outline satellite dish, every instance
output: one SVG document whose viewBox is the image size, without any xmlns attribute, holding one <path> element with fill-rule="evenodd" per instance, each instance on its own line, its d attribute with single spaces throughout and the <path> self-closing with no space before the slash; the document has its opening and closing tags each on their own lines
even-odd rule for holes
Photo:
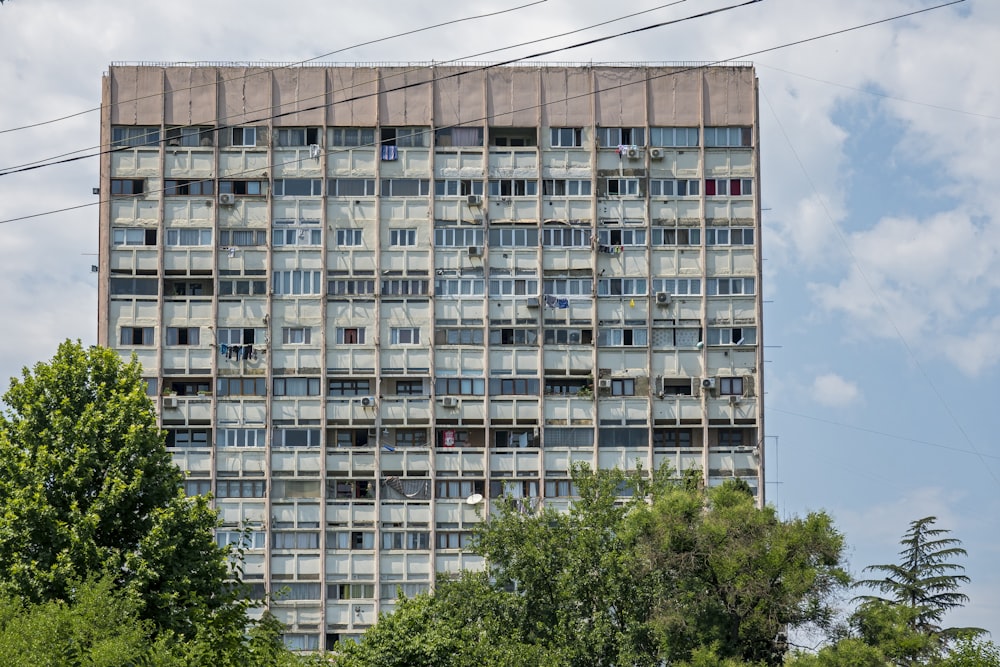
<svg viewBox="0 0 1000 667">
<path fill-rule="evenodd" d="M 478 493 L 474 493 L 467 498 L 465 502 L 469 505 L 477 505 L 483 501 L 484 499 L 483 495 Z"/>
</svg>

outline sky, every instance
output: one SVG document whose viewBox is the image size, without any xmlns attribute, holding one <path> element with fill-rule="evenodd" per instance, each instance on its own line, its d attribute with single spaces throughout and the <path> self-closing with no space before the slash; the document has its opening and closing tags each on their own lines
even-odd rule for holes
<svg viewBox="0 0 1000 667">
<path fill-rule="evenodd" d="M 759 0 L 606 3 L 593 0 L 541 0 L 513 11 L 396 37 L 403 32 L 525 5 L 533 0 L 503 0 L 420 3 L 384 0 L 362 3 L 238 0 L 152 2 L 9 0 L 0 7 L 0 170 L 99 145 L 99 115 L 92 110 L 100 104 L 101 77 L 111 62 L 187 61 L 296 62 L 321 56 L 328 63 L 501 61 L 739 4 L 733 9 L 552 54 L 542 60 L 565 62 L 711 62 L 729 59 L 754 62 L 760 86 L 764 283 L 766 497 L 785 517 L 826 510 L 846 537 L 851 570 L 857 575 L 866 564 L 894 562 L 909 521 L 931 515 L 966 547 L 969 603 L 946 618 L 948 624 L 983 626 L 1000 639 L 1000 417 L 992 380 L 1000 368 L 1000 179 L 988 163 L 1000 153 L 1000 90 L 995 69 L 1000 51 L 1000 2 L 969 0 L 895 20 L 883 20 L 929 8 L 948 0 Z M 66 337 L 96 343 L 97 196 L 98 162 L 92 158 L 0 177 L 0 350 L 0 386 L 23 367 L 48 358 Z M 510 47 L 617 19 L 614 23 L 528 46 Z M 15 131 L 9 129 L 69 115 L 67 120 Z M 10 219 L 82 205 L 73 210 L 22 220 Z"/>
</svg>

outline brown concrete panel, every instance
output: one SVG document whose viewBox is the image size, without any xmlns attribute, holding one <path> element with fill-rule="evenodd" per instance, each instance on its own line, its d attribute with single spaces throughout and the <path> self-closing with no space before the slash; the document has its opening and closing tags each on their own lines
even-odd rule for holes
<svg viewBox="0 0 1000 667">
<path fill-rule="evenodd" d="M 270 69 L 229 67 L 219 69 L 222 78 L 221 85 L 220 124 L 229 125 L 239 125 L 249 123 L 257 123 L 271 115 L 271 96 Z"/>
<path fill-rule="evenodd" d="M 740 67 L 718 67 L 704 70 L 705 90 L 705 126 L 725 126 L 752 125 L 754 118 L 754 74 L 752 68 Z"/>
<path fill-rule="evenodd" d="M 535 126 L 537 122 L 539 99 L 538 82 L 539 72 L 538 68 L 515 68 L 501 67 L 488 70 L 486 82 L 488 89 L 487 99 L 489 120 L 490 125 L 501 127 L 518 127 Z"/>
<path fill-rule="evenodd" d="M 329 125 L 338 126 L 371 126 L 375 124 L 377 104 L 378 70 L 374 68 L 337 67 L 326 70 L 328 95 L 327 120 Z"/>
<path fill-rule="evenodd" d="M 431 119 L 431 105 L 433 72 L 430 68 L 422 67 L 416 68 L 399 67 L 395 68 L 379 68 L 379 113 L 380 123 L 385 126 L 428 125 Z"/>
<path fill-rule="evenodd" d="M 193 70 L 189 67 L 169 67 L 164 70 L 164 124 L 169 125 L 190 125 L 191 95 L 192 76 Z"/>
<path fill-rule="evenodd" d="M 484 94 L 485 76 L 482 71 L 470 71 L 466 68 L 436 68 L 432 70 L 437 81 L 434 85 L 434 122 L 436 126 L 471 125 L 482 125 L 486 112 L 484 105 Z"/>
<path fill-rule="evenodd" d="M 652 68 L 648 71 L 649 81 L 649 122 L 650 126 L 677 127 L 694 127 L 700 124 L 701 109 L 699 104 L 701 84 L 701 70 L 685 71 L 679 68 Z"/>
<path fill-rule="evenodd" d="M 542 125 L 558 127 L 563 126 L 583 126 L 591 124 L 592 115 L 591 84 L 592 71 L 589 67 L 577 68 L 553 67 L 541 70 L 543 95 L 542 104 Z"/>
<path fill-rule="evenodd" d="M 293 68 L 274 70 L 274 114 L 285 114 L 274 119 L 274 125 L 281 126 L 322 125 L 326 116 L 326 75 L 321 68 Z"/>
<path fill-rule="evenodd" d="M 189 123 L 195 125 L 215 125 L 217 116 L 218 72 L 215 68 L 193 68 L 191 72 L 190 115 Z"/>
<path fill-rule="evenodd" d="M 109 72 L 109 94 L 114 103 L 110 109 L 110 123 L 115 124 L 128 124 L 135 123 L 137 105 L 135 100 L 137 87 L 137 71 L 130 67 L 110 67 Z"/>
<path fill-rule="evenodd" d="M 597 125 L 608 127 L 628 127 L 645 125 L 646 115 L 645 83 L 648 70 L 628 67 L 619 68 L 597 68 L 594 73 L 595 81 Z"/>
<path fill-rule="evenodd" d="M 153 67 L 137 67 L 126 66 L 109 68 L 111 98 L 115 101 L 110 114 L 111 124 L 160 125 L 162 116 L 162 69 Z"/>
</svg>

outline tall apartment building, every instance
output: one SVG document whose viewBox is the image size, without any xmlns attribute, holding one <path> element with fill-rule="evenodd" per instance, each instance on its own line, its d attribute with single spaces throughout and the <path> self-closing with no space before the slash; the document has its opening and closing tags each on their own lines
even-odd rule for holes
<svg viewBox="0 0 1000 667">
<path fill-rule="evenodd" d="M 567 471 L 578 460 L 597 467 L 702 469 L 710 485 L 735 476 L 749 483 L 763 502 L 760 218 L 756 80 L 753 68 L 644 66 L 325 66 L 278 68 L 171 65 L 112 66 L 103 81 L 102 145 L 112 146 L 101 165 L 99 341 L 142 361 L 173 454 L 192 494 L 212 492 L 225 524 L 218 539 L 233 540 L 245 522 L 252 527 L 245 576 L 260 592 L 288 589 L 272 610 L 290 627 L 286 640 L 295 648 L 314 649 L 363 632 L 396 597 L 432 587 L 435 572 L 480 567 L 479 558 L 464 552 L 470 529 L 501 495 L 564 509 L 574 494 Z"/>
</svg>

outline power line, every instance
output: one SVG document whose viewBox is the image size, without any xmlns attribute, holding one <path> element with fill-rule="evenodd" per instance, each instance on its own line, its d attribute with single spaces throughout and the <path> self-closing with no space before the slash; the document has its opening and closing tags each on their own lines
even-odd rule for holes
<svg viewBox="0 0 1000 667">
<path fill-rule="evenodd" d="M 254 76 L 275 71 L 281 69 L 286 69 L 301 65 L 346 51 L 446 26 L 468 21 L 491 17 L 515 11 L 547 2 L 549 0 L 535 0 L 530 3 L 507 9 L 452 20 L 403 32 L 342 48 L 303 60 L 290 63 L 253 73 Z M 0 130 L 0 134 L 13 132 L 59 122 L 103 109 L 98 106 L 64 116 L 17 127 Z M 180 89 L 177 91 L 189 91 L 193 89 L 246 78 L 251 75 L 244 75 L 240 77 L 235 77 L 221 81 L 199 84 Z M 116 102 L 120 105 L 162 96 L 164 91 L 136 98 Z"/>
<path fill-rule="evenodd" d="M 636 81 L 620 83 L 615 87 L 620 88 L 666 77 L 706 68 L 736 60 L 743 60 L 749 57 L 790 47 L 850 32 L 961 3 L 966 0 L 952 0 L 946 3 L 842 29 L 764 49 L 706 63 L 701 65 L 688 67 Z M 404 89 L 495 67 L 518 62 L 521 58 L 455 73 L 436 79 L 423 82 L 409 84 L 377 93 L 340 100 L 330 104 L 335 104 L 353 101 L 366 97 Z M 619 37 L 625 35 L 643 31 L 684 20 L 689 20 L 703 15 L 699 14 L 677 20 L 655 24 L 617 34 L 580 43 L 544 52 L 545 55 Z M 0 220 L 0 224 L 4 224 L 39 217 L 53 213 L 96 205 L 101 202 L 93 202 L 63 209 L 44 212 Z M 594 91 L 571 96 L 557 100 L 551 100 L 544 103 L 506 112 L 500 115 L 507 115 L 548 105 L 591 96 L 601 91 Z M 725 11 L 762 1 L 760 0 L 750 0 L 746 2 L 715 10 L 710 13 Z M 300 109 L 282 113 L 269 117 L 274 118 L 306 111 L 311 109 Z M 484 117 L 479 119 L 468 119 L 462 122 L 467 123 L 487 119 Z M 312 108 L 323 108 L 330 105 L 323 104 Z M 327 150 L 323 151 L 328 154 L 339 152 Z M 242 174 L 232 174 L 237 177 Z M 93 154 L 92 157 L 100 154 Z"/>
<path fill-rule="evenodd" d="M 503 51 L 574 34 L 652 12 L 685 2 L 688 0 L 674 0 L 674 1 L 646 10 L 625 15 L 573 30 L 532 40 L 468 55 L 434 64 L 440 66 L 473 59 Z M 99 145 L 75 150 L 65 153 L 1 169 L 0 176 L 27 171 L 44 166 L 68 163 L 83 158 L 102 155 L 115 150 L 114 145 Z M 393 73 L 381 81 L 384 82 L 426 68 L 422 66 Z M 348 87 L 335 92 L 342 93 L 347 90 L 352 90 L 359 87 L 365 87 L 379 82 L 378 78 L 366 81 L 355 83 Z M 80 152 L 99 148 L 101 152 L 65 160 L 58 159 L 72 156 Z M 237 114 L 242 117 L 248 114 L 266 110 L 271 113 L 276 107 L 272 105 L 267 107 Z M 296 100 L 297 103 L 320 98 L 325 98 L 327 91 L 322 93 Z M 224 122 L 235 116 L 221 118 L 223 124 L 217 125 L 216 130 L 231 127 Z M 374 96 L 382 93 L 367 93 L 363 96 L 355 97 L 349 101 L 359 100 L 369 96 Z M 192 124 L 173 127 L 169 129 L 200 127 Z M 281 117 L 277 115 L 266 116 L 253 122 Z M 252 76 L 267 74 L 274 69 L 254 73 Z M 139 99 L 160 96 L 162 92 L 149 95 Z M 116 104 L 124 104 L 135 100 L 127 100 Z M 158 142 L 163 143 L 168 140 L 162 137 Z M 393 92 L 400 89 L 392 89 L 382 92 Z M 347 100 L 340 100 L 332 104 L 338 104 Z M 245 75 L 242 79 L 247 79 L 250 75 Z M 203 86 L 214 84 L 199 84 Z"/>
</svg>

